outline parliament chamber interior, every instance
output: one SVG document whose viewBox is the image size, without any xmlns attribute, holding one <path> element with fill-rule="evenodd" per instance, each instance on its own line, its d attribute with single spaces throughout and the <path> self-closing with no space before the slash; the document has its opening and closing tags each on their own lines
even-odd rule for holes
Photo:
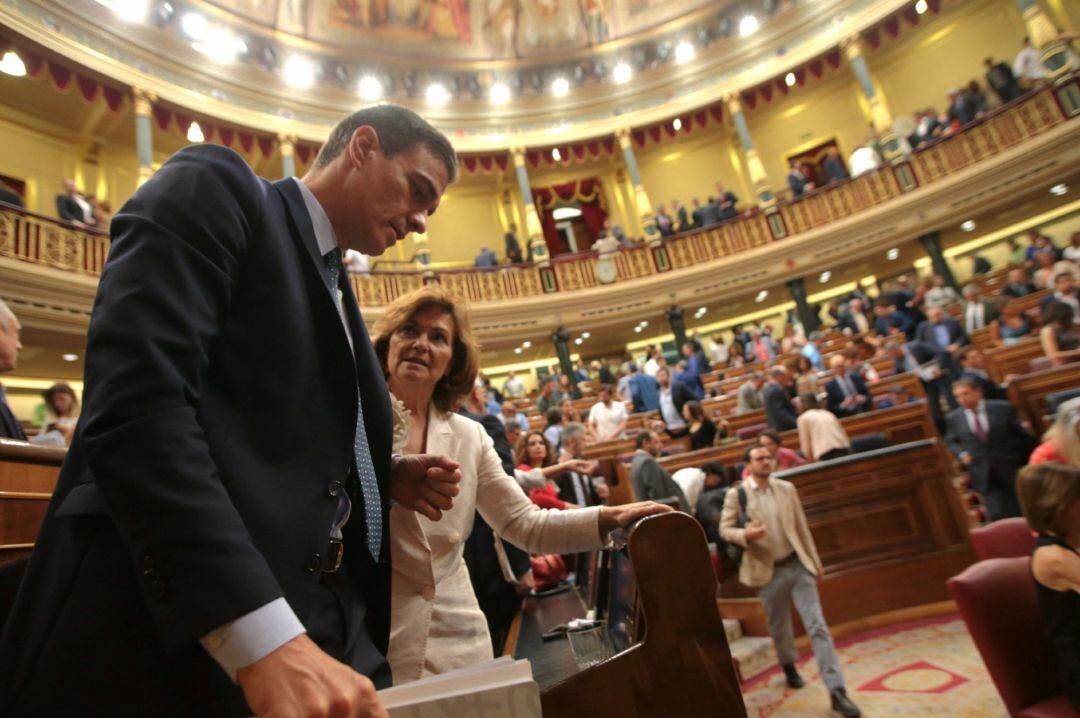
<svg viewBox="0 0 1080 718">
<path fill-rule="evenodd" d="M 0 680 L 0 715 L 252 716 L 586 716 L 1080 716 L 1080 2 L 1059 0 L 5 0 L 0 3 Z M 287 657 L 333 663 L 317 685 Z M 490 688 L 510 669 L 524 671 L 515 699 Z M 438 689 L 457 695 L 437 713 L 418 712 Z"/>
</svg>

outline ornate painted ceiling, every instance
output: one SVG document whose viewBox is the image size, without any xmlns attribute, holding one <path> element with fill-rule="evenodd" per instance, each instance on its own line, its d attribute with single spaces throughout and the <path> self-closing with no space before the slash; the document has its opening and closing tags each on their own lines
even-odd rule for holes
<svg viewBox="0 0 1080 718">
<path fill-rule="evenodd" d="M 20 37 L 105 76 L 148 91 L 168 103 L 259 130 L 320 141 L 338 118 L 362 104 L 382 99 L 413 106 L 451 135 L 460 152 L 481 152 L 515 146 L 541 146 L 608 135 L 618 126 L 639 127 L 714 104 L 724 97 L 775 78 L 836 48 L 839 43 L 912 5 L 911 0 L 740 0 L 732 3 L 695 0 L 0 0 L 0 29 L 17 43 Z"/>
</svg>

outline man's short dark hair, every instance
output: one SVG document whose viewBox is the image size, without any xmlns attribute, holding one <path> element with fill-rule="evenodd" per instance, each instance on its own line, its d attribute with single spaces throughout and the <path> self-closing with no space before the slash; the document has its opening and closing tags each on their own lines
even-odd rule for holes
<svg viewBox="0 0 1080 718">
<path fill-rule="evenodd" d="M 753 450 L 760 449 L 768 449 L 765 445 L 759 442 L 756 442 L 747 447 L 744 453 L 743 458 L 744 463 L 749 463 L 751 459 L 751 454 Z"/>
<path fill-rule="evenodd" d="M 963 377 L 952 383 L 952 388 L 959 386 L 964 386 L 977 391 L 982 392 L 982 387 L 976 379 L 972 377 Z"/>
<path fill-rule="evenodd" d="M 383 154 L 388 158 L 411 151 L 418 145 L 422 145 L 444 163 L 451 184 L 458 178 L 457 156 L 449 140 L 419 115 L 406 107 L 390 104 L 381 104 L 359 110 L 340 121 L 331 132 L 315 160 L 314 167 L 324 167 L 340 155 L 357 129 L 363 126 L 371 126 L 378 135 Z"/>
<path fill-rule="evenodd" d="M 641 449 L 643 446 L 650 438 L 655 432 L 650 430 L 646 430 L 639 433 L 636 438 L 635 445 L 637 449 Z"/>
<path fill-rule="evenodd" d="M 520 423 L 515 420 L 509 420 L 504 424 L 504 429 L 507 434 L 513 431 L 520 431 L 524 430 Z"/>
<path fill-rule="evenodd" d="M 707 475 L 716 475 L 722 477 L 726 477 L 726 470 L 724 464 L 718 461 L 704 462 L 700 467 L 700 470 Z"/>
</svg>

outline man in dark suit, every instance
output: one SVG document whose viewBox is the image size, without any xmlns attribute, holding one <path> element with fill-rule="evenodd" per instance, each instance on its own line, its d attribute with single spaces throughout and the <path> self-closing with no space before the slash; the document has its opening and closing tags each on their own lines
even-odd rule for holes
<svg viewBox="0 0 1080 718">
<path fill-rule="evenodd" d="M 510 223 L 508 230 L 504 236 L 504 246 L 505 256 L 508 263 L 516 264 L 524 262 L 520 243 L 517 236 L 517 229 L 515 223 Z"/>
<path fill-rule="evenodd" d="M 893 357 L 895 373 L 913 372 L 917 374 L 922 382 L 926 393 L 931 414 L 939 431 L 944 429 L 944 418 L 941 408 L 941 398 L 947 395 L 951 406 L 953 405 L 947 377 L 940 364 L 940 353 L 935 345 L 917 341 L 901 342 L 897 340 L 891 340 L 886 343 L 886 352 Z"/>
<path fill-rule="evenodd" d="M 971 476 L 972 488 L 982 496 L 991 521 L 1022 515 L 1015 490 L 1016 472 L 1025 465 L 1036 443 L 1029 433 L 1019 423 L 1015 411 L 1007 401 L 985 399 L 977 382 L 971 379 L 961 379 L 954 384 L 953 391 L 959 406 L 948 414 L 947 421 L 946 441 L 952 451 Z"/>
<path fill-rule="evenodd" d="M 883 298 L 874 308 L 875 318 L 873 324 L 873 332 L 879 336 L 886 336 L 899 332 L 908 335 L 912 329 L 912 322 L 906 314 L 897 310 L 895 304 L 887 303 Z"/>
<path fill-rule="evenodd" d="M 18 354 L 22 347 L 20 340 L 21 327 L 17 318 L 4 301 L 0 299 L 0 374 L 15 370 L 17 364 Z M 23 440 L 27 438 L 20 423 L 12 411 L 7 401 L 4 389 L 0 385 L 0 438 L 6 438 Z"/>
<path fill-rule="evenodd" d="M 801 197 L 806 191 L 814 189 L 814 184 L 806 176 L 802 171 L 798 162 L 793 160 L 790 164 L 790 170 L 787 176 L 787 181 L 793 197 Z"/>
<path fill-rule="evenodd" d="M 986 76 L 987 83 L 998 96 L 1001 104 L 1005 104 L 1020 96 L 1022 91 L 1017 80 L 1008 64 L 1002 61 L 995 62 L 989 57 L 984 60 L 984 65 L 987 69 Z"/>
<path fill-rule="evenodd" d="M 769 380 L 762 389 L 762 398 L 766 419 L 769 426 L 777 431 L 784 431 L 797 429 L 797 412 L 790 395 L 789 388 L 792 382 L 791 376 L 786 367 L 779 365 L 768 370 Z"/>
<path fill-rule="evenodd" d="M 848 178 L 849 174 L 839 154 L 839 150 L 835 145 L 829 147 L 823 164 L 827 182 L 838 182 Z"/>
<path fill-rule="evenodd" d="M 997 311 L 994 304 L 982 298 L 979 286 L 975 284 L 964 285 L 962 292 L 964 299 L 960 316 L 965 334 L 969 335 L 990 325 L 997 316 Z"/>
<path fill-rule="evenodd" d="M 448 140 L 408 109 L 384 105 L 363 109 L 338 123 L 303 180 L 262 181 L 233 151 L 212 144 L 191 146 L 174 155 L 117 214 L 88 333 L 84 409 L 0 647 L 0 714 L 13 718 L 32 715 L 177 716 L 322 715 L 384 716 L 374 689 L 391 683 L 387 661 L 390 599 L 389 502 L 420 510 L 434 521 L 450 506 L 461 476 L 455 463 L 441 457 L 391 457 L 392 411 L 380 367 L 340 262 L 344 248 L 376 256 L 411 231 L 421 233 L 457 169 Z"/>
<path fill-rule="evenodd" d="M 953 360 L 952 355 L 959 347 L 968 344 L 968 338 L 963 329 L 958 322 L 946 313 L 943 307 L 933 307 L 927 310 L 927 319 L 918 326 L 915 332 L 915 341 L 931 345 L 937 348 L 938 354 L 938 360 L 944 372 L 953 378 L 958 377 L 958 372 Z"/>
<path fill-rule="evenodd" d="M 1080 324 L 1080 290 L 1076 286 L 1075 276 L 1069 270 L 1063 270 L 1053 276 L 1053 291 L 1043 299 L 1040 306 L 1041 311 L 1045 313 L 1050 304 L 1055 301 L 1061 302 L 1067 305 L 1074 311 L 1074 323 Z"/>
<path fill-rule="evenodd" d="M 717 192 L 717 201 L 719 209 L 719 218 L 721 221 L 735 217 L 738 213 L 737 207 L 738 197 L 732 192 L 724 187 L 722 183 L 718 181 L 714 184 Z"/>
<path fill-rule="evenodd" d="M 960 373 L 959 378 L 975 382 L 986 399 L 1001 400 L 1007 400 L 1007 395 L 1003 388 L 992 381 L 985 369 L 985 357 L 977 348 L 971 345 L 967 345 L 958 349 L 954 355 L 954 361 Z"/>
<path fill-rule="evenodd" d="M 656 431 L 646 430 L 639 434 L 636 441 L 637 448 L 631 464 L 630 475 L 635 495 L 637 501 L 651 500 L 658 501 L 675 501 L 679 510 L 690 514 L 690 507 L 683 491 L 670 475 L 656 460 L 662 455 L 662 443 Z"/>
<path fill-rule="evenodd" d="M 861 376 L 856 372 L 848 372 L 846 358 L 840 355 L 833 355 L 829 361 L 829 367 L 833 375 L 832 379 L 826 383 L 827 403 L 828 410 L 838 417 L 849 416 L 872 410 L 872 405 L 869 392 Z"/>
<path fill-rule="evenodd" d="M 1010 297 L 1019 298 L 1033 293 L 1037 291 L 1037 287 L 1032 283 L 1023 269 L 1014 269 L 1009 271 L 1007 277 L 1008 281 L 1001 289 L 1002 294 Z"/>
<path fill-rule="evenodd" d="M 88 202 L 78 190 L 74 180 L 69 179 L 64 181 L 65 194 L 57 195 L 56 200 L 57 213 L 60 219 L 71 221 L 83 225 L 92 225 L 94 220 L 91 208 Z"/>
<path fill-rule="evenodd" d="M 842 312 L 839 317 L 836 328 L 842 331 L 849 331 L 854 334 L 861 334 L 869 331 L 873 328 L 873 323 L 866 313 L 863 300 L 859 298 L 853 298 L 848 302 L 846 311 Z"/>
</svg>

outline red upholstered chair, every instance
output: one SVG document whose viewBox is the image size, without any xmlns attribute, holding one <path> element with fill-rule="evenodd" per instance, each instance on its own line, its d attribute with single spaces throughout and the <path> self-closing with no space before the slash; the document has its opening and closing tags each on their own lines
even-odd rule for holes
<svg viewBox="0 0 1080 718">
<path fill-rule="evenodd" d="M 768 424 L 764 423 L 757 424 L 746 426 L 737 430 L 736 434 L 737 438 L 741 441 L 751 440 L 756 438 L 764 431 L 768 428 Z"/>
<path fill-rule="evenodd" d="M 1035 537 L 1023 516 L 997 521 L 971 531 L 970 536 L 976 553 L 980 560 L 996 558 L 1029 557 L 1035 547 Z"/>
<path fill-rule="evenodd" d="M 1009 713 L 1014 718 L 1080 718 L 1064 699 L 1057 683 L 1053 648 L 1043 635 L 1034 582 L 1030 572 L 1030 557 L 988 559 L 978 562 L 947 582 L 951 594 Z"/>
</svg>

